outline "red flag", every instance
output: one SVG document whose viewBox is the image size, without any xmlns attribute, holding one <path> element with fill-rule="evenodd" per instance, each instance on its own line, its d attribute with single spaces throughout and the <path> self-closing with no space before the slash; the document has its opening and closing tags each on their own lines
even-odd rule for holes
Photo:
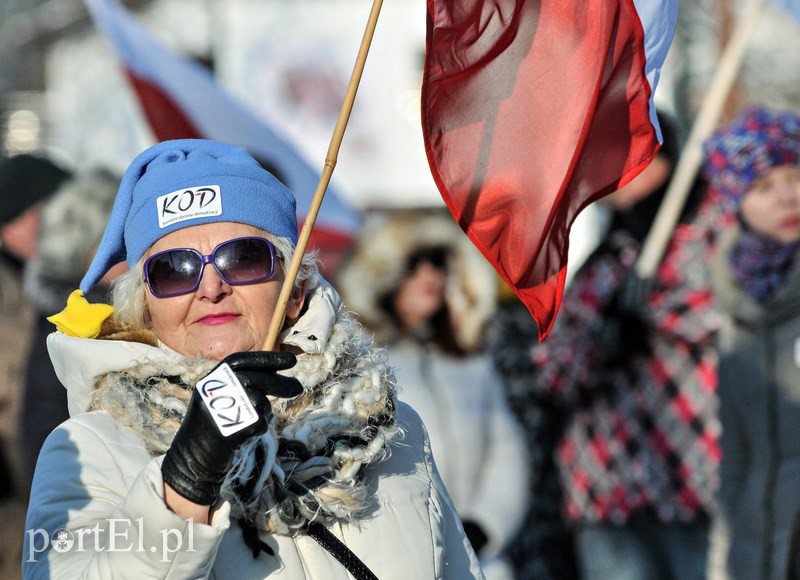
<svg viewBox="0 0 800 580">
<path fill-rule="evenodd" d="M 649 163 L 659 146 L 659 133 L 652 98 L 658 74 L 673 36 L 678 0 L 428 0 L 427 49 L 422 94 L 423 131 L 426 151 L 435 182 L 456 221 L 532 313 L 543 340 L 552 327 L 564 288 L 569 229 L 578 212 L 587 204 L 627 183 Z"/>
</svg>

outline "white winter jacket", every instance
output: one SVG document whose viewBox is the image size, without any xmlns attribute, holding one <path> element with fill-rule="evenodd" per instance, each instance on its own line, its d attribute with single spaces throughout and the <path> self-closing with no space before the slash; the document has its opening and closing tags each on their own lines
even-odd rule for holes
<svg viewBox="0 0 800 580">
<path fill-rule="evenodd" d="M 480 525 L 487 534 L 489 542 L 482 552 L 485 565 L 498 555 L 515 535 L 525 516 L 528 498 L 529 472 L 523 435 L 518 423 L 507 405 L 501 382 L 488 356 L 476 355 L 460 358 L 443 355 L 436 350 L 408 340 L 401 340 L 388 347 L 389 361 L 395 370 L 399 386 L 398 398 L 412 407 L 421 417 L 429 433 L 436 464 L 454 504 L 463 521 L 470 520 Z M 487 578 L 496 576 L 486 568 Z"/>
<path fill-rule="evenodd" d="M 54 333 L 48 340 L 54 366 L 68 390 L 71 418 L 50 435 L 40 454 L 30 498 L 23 561 L 24 578 L 177 578 L 226 578 L 235 579 L 288 578 L 349 579 L 347 570 L 310 537 L 303 535 L 293 537 L 262 533 L 260 539 L 272 549 L 274 556 L 264 551 L 255 559 L 242 538 L 242 529 L 230 517 L 231 506 L 222 501 L 208 525 L 189 523 L 167 509 L 163 500 L 163 483 L 160 466 L 163 456 L 151 456 L 138 433 L 101 411 L 88 412 L 95 377 L 127 368 L 136 361 L 169 362 L 175 355 L 163 349 L 132 342 L 84 339 Z M 398 404 L 397 419 L 406 436 L 392 444 L 390 457 L 364 471 L 373 503 L 369 516 L 359 522 L 335 524 L 329 528 L 381 579 L 482 578 L 482 573 L 434 464 L 426 431 L 418 416 L 406 405 Z M 331 320 L 295 325 L 307 334 L 330 332 Z"/>
</svg>

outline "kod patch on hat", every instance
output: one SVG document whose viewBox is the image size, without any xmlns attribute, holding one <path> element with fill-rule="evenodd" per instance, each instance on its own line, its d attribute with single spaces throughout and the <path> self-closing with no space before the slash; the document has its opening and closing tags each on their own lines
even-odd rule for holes
<svg viewBox="0 0 800 580">
<path fill-rule="evenodd" d="M 112 266 L 124 260 L 132 267 L 158 239 L 176 230 L 201 224 L 226 221 L 247 224 L 296 243 L 298 236 L 295 199 L 291 191 L 256 161 L 244 148 L 214 141 L 195 139 L 164 141 L 142 152 L 131 164 L 123 176 L 110 218 L 96 255 L 80 286 L 87 293 Z"/>
<path fill-rule="evenodd" d="M 180 189 L 156 198 L 157 213 L 160 229 L 183 221 L 205 217 L 222 215 L 222 201 L 221 190 L 218 185 L 208 185 L 200 187 Z"/>
</svg>

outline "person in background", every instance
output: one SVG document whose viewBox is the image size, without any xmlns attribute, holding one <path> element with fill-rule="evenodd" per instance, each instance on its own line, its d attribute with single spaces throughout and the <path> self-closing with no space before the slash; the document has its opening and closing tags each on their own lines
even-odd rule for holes
<svg viewBox="0 0 800 580">
<path fill-rule="evenodd" d="M 713 189 L 721 193 L 735 209 L 737 221 L 723 233 L 713 265 L 714 288 L 723 319 L 720 335 L 719 387 L 722 455 L 719 512 L 712 537 L 713 559 L 710 578 L 785 578 L 790 562 L 790 535 L 800 515 L 800 325 L 800 155 L 800 115 L 794 112 L 776 111 L 752 105 L 706 140 L 703 171 Z"/>
<path fill-rule="evenodd" d="M 0 400 L 0 518 L 3 522 L 0 534 L 0 578 L 19 578 L 28 483 L 24 474 L 24 465 L 19 448 L 22 441 L 19 428 L 20 409 L 22 405 L 26 360 L 35 336 L 34 329 L 38 313 L 23 289 L 23 274 L 26 263 L 37 254 L 39 224 L 42 210 L 47 199 L 70 175 L 67 171 L 41 154 L 18 154 L 0 159 L 0 300 Z"/>
<path fill-rule="evenodd" d="M 39 454 L 25 527 L 33 533 L 22 554 L 25 578 L 229 578 L 239 580 L 274 578 L 482 578 L 481 570 L 434 465 L 427 436 L 418 415 L 395 397 L 395 378 L 384 357 L 342 305 L 339 295 L 318 273 L 314 255 L 305 255 L 288 299 L 275 350 L 264 349 L 298 233 L 294 195 L 242 148 L 219 142 L 189 139 L 157 143 L 135 158 L 123 176 L 105 233 L 79 289 L 71 294 L 65 310 L 51 318 L 58 330 L 47 338 L 56 373 L 67 387 L 70 419 L 51 432 Z M 85 294 L 122 259 L 131 267 L 113 281 L 112 306 L 87 302 Z"/>
<path fill-rule="evenodd" d="M 532 346 L 529 354 L 535 370 L 528 378 L 530 399 L 546 396 L 564 409 L 564 434 L 555 451 L 564 493 L 564 514 L 575 530 L 580 575 L 586 579 L 699 579 L 705 577 L 709 522 L 714 506 L 719 460 L 715 336 L 719 324 L 706 267 L 725 211 L 700 181 L 693 189 L 653 280 L 637 283 L 634 270 L 636 259 L 653 223 L 680 151 L 676 131 L 668 116 L 660 114 L 664 145 L 646 169 L 622 189 L 604 198 L 614 209 L 608 234 L 575 275 L 565 295 L 554 328 L 546 340 Z"/>
<path fill-rule="evenodd" d="M 579 577 L 574 544 L 574 535 L 563 515 L 563 492 L 554 452 L 562 436 L 567 417 L 564 407 L 555 403 L 550 396 L 542 396 L 531 389 L 537 370 L 530 355 L 530 343 L 538 335 L 536 324 L 526 307 L 506 284 L 501 282 L 498 307 L 487 332 L 487 348 L 504 383 L 509 405 L 523 427 L 531 474 L 529 504 L 524 523 L 511 543 L 508 551 L 518 579 L 563 580 Z"/>
<path fill-rule="evenodd" d="M 345 301 L 380 344 L 385 346 L 401 387 L 398 396 L 419 413 L 429 433 L 435 461 L 488 579 L 513 577 L 505 549 L 525 516 L 529 476 L 523 435 L 506 402 L 501 379 L 484 349 L 484 330 L 496 307 L 497 276 L 448 214 L 435 211 L 403 211 L 378 219 L 361 233 L 352 254 L 341 270 L 337 281 Z"/>
<path fill-rule="evenodd" d="M 2 283 L 0 287 L 3 308 L 0 329 L 4 336 L 1 356 L 3 372 L 3 401 L 1 407 L 7 415 L 2 418 L 4 453 L 12 458 L 15 473 L 0 486 L 7 491 L 14 487 L 25 496 L 24 469 L 19 457 L 18 424 L 24 390 L 25 362 L 36 334 L 33 329 L 36 325 L 38 313 L 24 290 L 25 266 L 38 255 L 41 215 L 47 199 L 71 176 L 68 171 L 41 154 L 19 154 L 0 160 L 0 193 L 4 202 L 0 205 L 0 260 L 2 264 Z"/>
<path fill-rule="evenodd" d="M 36 243 L 36 252 L 26 260 L 24 268 L 24 292 L 37 311 L 25 367 L 20 428 L 20 443 L 24 482 L 27 490 L 32 479 L 38 453 L 47 435 L 58 425 L 69 418 L 66 391 L 56 376 L 46 348 L 46 338 L 54 329 L 47 317 L 62 308 L 70 292 L 76 288 L 91 260 L 110 214 L 119 181 L 117 177 L 102 168 L 70 173 L 67 178 L 56 183 L 40 211 Z M 124 269 L 124 262 L 113 270 L 91 291 L 89 298 L 94 301 L 107 301 L 108 281 Z"/>
</svg>

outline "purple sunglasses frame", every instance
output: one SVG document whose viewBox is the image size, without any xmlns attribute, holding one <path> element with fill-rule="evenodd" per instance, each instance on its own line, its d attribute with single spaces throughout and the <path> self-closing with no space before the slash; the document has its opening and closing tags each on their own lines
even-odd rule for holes
<svg viewBox="0 0 800 580">
<path fill-rule="evenodd" d="M 245 236 L 224 241 L 217 245 L 210 254 L 205 255 L 193 248 L 173 248 L 156 253 L 145 261 L 143 267 L 144 278 L 151 294 L 158 298 L 167 298 L 192 293 L 199 287 L 206 264 L 211 264 L 223 281 L 230 285 L 244 285 L 256 283 L 268 280 L 274 275 L 277 257 L 274 244 L 265 238 L 257 236 Z M 265 242 L 268 248 L 271 258 L 270 270 L 267 275 L 246 281 L 233 281 L 227 278 L 214 262 L 214 256 L 220 248 L 229 244 L 244 240 L 255 240 Z M 150 281 L 148 270 L 150 262 L 156 258 L 176 251 L 187 251 L 194 254 L 200 258 L 201 264 L 197 278 L 191 287 L 185 291 L 163 294 L 155 292 Z"/>
</svg>

